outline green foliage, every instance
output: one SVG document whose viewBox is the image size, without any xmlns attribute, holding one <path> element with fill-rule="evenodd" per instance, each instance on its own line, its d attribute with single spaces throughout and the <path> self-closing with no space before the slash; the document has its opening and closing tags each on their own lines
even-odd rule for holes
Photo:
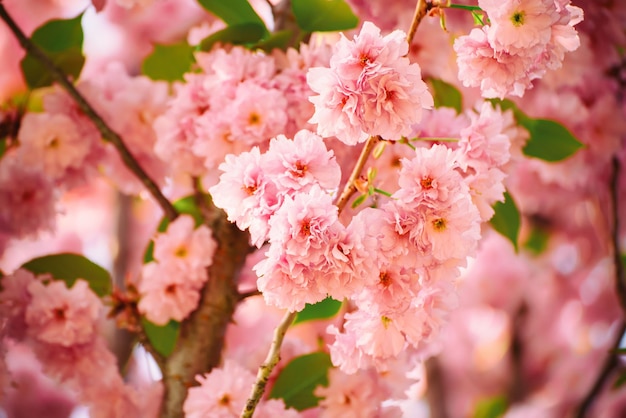
<svg viewBox="0 0 626 418">
<path fill-rule="evenodd" d="M 45 256 L 33 259 L 21 266 L 23 268 L 37 275 L 49 273 L 56 280 L 63 280 L 70 288 L 80 278 L 86 280 L 89 284 L 90 288 L 100 297 L 110 294 L 112 285 L 109 272 L 100 266 L 94 263 L 82 255 L 69 253 L 62 253 Z"/>
<path fill-rule="evenodd" d="M 521 124 L 530 132 L 530 138 L 523 149 L 525 155 L 542 159 L 546 161 L 553 162 L 560 161 L 567 158 L 583 147 L 583 144 L 576 139 L 569 130 L 559 123 L 555 121 L 546 119 L 529 119 Z"/>
<path fill-rule="evenodd" d="M 255 23 L 259 25 L 263 28 L 264 34 L 268 33 L 267 29 L 263 21 L 254 10 L 247 0 L 198 0 L 199 4 L 203 6 L 207 10 L 222 20 L 228 25 L 236 25 L 244 23 Z"/>
<path fill-rule="evenodd" d="M 352 29 L 358 25 L 358 18 L 352 11 L 349 5 L 343 0 L 292 0 L 292 10 L 296 19 L 298 26 L 305 31 L 310 32 L 338 31 Z"/>
<path fill-rule="evenodd" d="M 517 252 L 518 249 L 518 244 L 517 244 L 521 221 L 520 214 L 518 209 L 514 201 L 509 193 L 505 192 L 505 202 L 497 202 L 494 206 L 495 213 L 490 222 L 493 228 L 505 237 L 509 239 Z"/>
<path fill-rule="evenodd" d="M 191 215 L 194 218 L 196 227 L 203 223 L 203 217 L 196 203 L 195 196 L 191 195 L 180 199 L 173 203 L 178 213 Z M 153 261 L 154 242 L 151 240 L 148 245 L 144 254 L 143 262 L 146 264 Z M 157 232 L 165 232 L 170 222 L 167 217 L 163 217 L 157 228 Z"/>
<path fill-rule="evenodd" d="M 506 411 L 508 407 L 508 403 L 507 399 L 503 396 L 497 396 L 490 398 L 484 399 L 478 402 L 476 406 L 474 411 L 473 418 L 497 418 L 503 416 Z"/>
<path fill-rule="evenodd" d="M 327 353 L 321 352 L 317 352 L 294 358 L 280 373 L 275 383 L 269 396 L 271 398 L 279 398 L 283 399 L 287 407 L 292 407 L 299 411 L 317 406 L 319 402 L 320 398 L 316 397 L 313 392 L 317 386 L 328 386 L 328 371 L 332 366 L 330 357 Z"/>
<path fill-rule="evenodd" d="M 190 71 L 192 64 L 195 62 L 193 54 L 193 48 L 185 41 L 168 45 L 154 45 L 154 51 L 143 60 L 141 73 L 154 80 L 174 81 L 179 80 L 183 80 L 183 75 Z"/>
<path fill-rule="evenodd" d="M 542 253 L 546 249 L 550 236 L 547 230 L 537 226 L 536 226 L 531 229 L 529 236 L 524 244 L 524 248 L 537 255 Z"/>
<path fill-rule="evenodd" d="M 454 108 L 458 113 L 462 113 L 462 94 L 456 87 L 442 80 L 435 78 L 430 78 L 428 81 L 432 88 L 433 92 L 434 103 L 436 108 L 443 107 L 447 107 Z"/>
<path fill-rule="evenodd" d="M 142 327 L 152 346 L 157 352 L 166 357 L 172 353 L 175 347 L 179 333 L 180 324 L 177 322 L 172 320 L 167 324 L 163 326 L 156 325 L 152 323 L 144 318 L 142 318 Z"/>
<path fill-rule="evenodd" d="M 332 317 L 338 313 L 342 305 L 342 302 L 333 299 L 329 297 L 315 304 L 306 304 L 305 308 L 298 313 L 294 321 L 294 324 L 319 319 L 327 319 Z"/>
<path fill-rule="evenodd" d="M 83 33 L 81 24 L 82 14 L 72 19 L 62 20 L 51 20 L 45 23 L 34 31 L 30 40 L 47 55 L 55 65 L 61 69 L 65 74 L 77 80 L 84 64 L 85 58 L 82 53 Z M 21 61 L 21 67 L 24 78 L 29 88 L 34 89 L 52 85 L 54 80 L 47 69 L 31 54 L 27 54 Z"/>
<path fill-rule="evenodd" d="M 568 129 L 561 124 L 553 120 L 545 119 L 535 119 L 528 116 L 517 107 L 515 103 L 509 100 L 504 100 L 492 99 L 491 103 L 500 105 L 502 110 L 506 110 L 511 109 L 518 124 L 525 128 L 529 133 L 530 136 L 523 150 L 526 156 L 538 158 L 550 162 L 554 162 L 561 161 L 569 157 L 584 146 Z"/>
<path fill-rule="evenodd" d="M 266 28 L 260 24 L 252 22 L 231 25 L 221 30 L 216 32 L 205 38 L 200 42 L 199 47 L 201 51 L 209 51 L 217 43 L 240 45 L 251 44 L 260 41 L 264 36 L 266 32 Z"/>
<path fill-rule="evenodd" d="M 260 49 L 267 52 L 271 52 L 273 49 L 277 49 L 286 50 L 289 45 L 291 40 L 293 36 L 293 31 L 289 30 L 282 30 L 280 31 L 274 32 L 254 45 L 253 49 Z"/>
</svg>

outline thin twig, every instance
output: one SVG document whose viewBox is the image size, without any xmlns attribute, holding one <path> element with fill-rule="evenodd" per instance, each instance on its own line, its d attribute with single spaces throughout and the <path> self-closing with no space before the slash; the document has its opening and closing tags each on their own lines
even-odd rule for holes
<svg viewBox="0 0 626 418">
<path fill-rule="evenodd" d="M 418 0 L 416 6 L 412 20 L 411 25 L 407 34 L 407 42 L 410 46 L 419 25 L 422 19 L 426 16 L 428 9 L 428 5 L 426 0 Z"/>
<path fill-rule="evenodd" d="M 239 300 L 243 300 L 247 298 L 262 295 L 262 293 L 258 290 L 254 289 L 256 290 L 253 290 L 245 292 L 239 294 Z"/>
<path fill-rule="evenodd" d="M 380 136 L 371 136 L 365 144 L 354 168 L 336 204 L 336 205 L 340 214 L 351 197 L 357 190 L 355 184 L 356 180 L 358 179 L 365 164 L 374 148 L 382 139 Z"/>
<path fill-rule="evenodd" d="M 604 364 L 594 383 L 581 403 L 575 416 L 575 418 L 585 418 L 595 400 L 600 393 L 606 382 L 611 375 L 613 371 L 619 363 L 616 351 L 619 347 L 623 336 L 626 331 L 626 323 L 622 322 L 616 336 L 612 349 L 608 354 Z"/>
<path fill-rule="evenodd" d="M 263 394 L 271 372 L 278 363 L 280 359 L 280 348 L 288 328 L 295 319 L 297 312 L 287 312 L 274 332 L 274 337 L 269 351 L 265 361 L 259 368 L 256 380 L 249 398 L 241 415 L 241 418 L 251 418 Z"/>
<path fill-rule="evenodd" d="M 614 156 L 612 160 L 612 172 L 610 180 L 610 204 L 611 216 L 613 221 L 611 238 L 612 242 L 615 272 L 615 284 L 618 297 L 626 318 L 626 278 L 621 258 L 621 253 L 619 243 L 619 233 L 620 229 L 619 220 L 618 196 L 619 190 L 619 179 L 621 170 L 621 166 L 618 157 Z"/>
<path fill-rule="evenodd" d="M 614 260 L 615 276 L 615 285 L 618 298 L 625 317 L 626 317 L 626 279 L 622 263 L 619 242 L 619 209 L 618 205 L 619 179 L 621 168 L 618 157 L 614 156 L 612 160 L 612 171 L 609 185 L 610 189 L 610 208 L 612 220 L 611 242 Z M 614 369 L 619 363 L 616 351 L 619 347 L 623 336 L 626 331 L 626 322 L 622 321 L 613 345 L 613 349 L 608 354 L 603 367 L 587 395 L 581 403 L 575 417 L 580 418 L 584 418 L 604 386 L 606 381 L 610 376 Z"/>
<path fill-rule="evenodd" d="M 178 215 L 177 211 L 169 200 L 163 195 L 158 186 L 148 175 L 138 163 L 128 149 L 120 136 L 112 130 L 80 93 L 63 72 L 49 59 L 47 55 L 38 48 L 23 32 L 7 12 L 0 1 L 0 16 L 6 23 L 18 40 L 23 49 L 37 59 L 46 69 L 50 74 L 67 92 L 75 101 L 84 114 L 92 121 L 99 131 L 103 138 L 111 142 L 118 151 L 123 162 L 137 177 L 151 194 L 162 208 L 167 218 L 171 220 L 175 219 Z"/>
</svg>

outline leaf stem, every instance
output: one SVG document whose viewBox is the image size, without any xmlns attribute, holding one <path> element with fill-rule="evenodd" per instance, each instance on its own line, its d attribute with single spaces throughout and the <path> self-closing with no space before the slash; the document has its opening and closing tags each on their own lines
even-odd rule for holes
<svg viewBox="0 0 626 418">
<path fill-rule="evenodd" d="M 449 4 L 445 7 L 451 8 L 467 10 L 472 11 L 478 11 L 482 10 L 479 6 L 475 6 L 458 4 Z"/>
<path fill-rule="evenodd" d="M 174 220 L 179 214 L 172 204 L 162 193 L 159 187 L 148 175 L 138 163 L 118 134 L 114 132 L 68 79 L 66 75 L 49 59 L 47 55 L 34 44 L 24 33 L 8 13 L 0 1 L 0 18 L 6 23 L 17 39 L 24 50 L 40 62 L 50 74 L 73 99 L 84 113 L 94 124 L 101 134 L 103 138 L 111 142 L 118 151 L 122 160 L 128 169 L 139 179 L 161 207 L 169 220 Z"/>
</svg>

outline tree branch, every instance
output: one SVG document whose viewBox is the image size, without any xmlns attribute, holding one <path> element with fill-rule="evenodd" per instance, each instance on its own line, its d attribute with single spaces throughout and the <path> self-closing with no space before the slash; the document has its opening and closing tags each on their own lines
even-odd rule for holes
<svg viewBox="0 0 626 418">
<path fill-rule="evenodd" d="M 355 166 L 341 194 L 336 203 L 340 214 L 351 197 L 357 190 L 355 184 L 360 175 L 362 170 L 372 151 L 375 147 L 382 139 L 380 136 L 371 136 L 366 142 L 363 148 Z"/>
<path fill-rule="evenodd" d="M 618 298 L 625 317 L 626 317 L 626 279 L 622 262 L 619 244 L 619 234 L 620 230 L 619 219 L 618 195 L 619 191 L 619 178 L 621 170 L 620 163 L 617 156 L 614 156 L 612 160 L 612 173 L 609 181 L 610 195 L 610 206 L 611 216 L 613 221 L 611 233 L 611 240 L 615 272 L 615 286 Z M 606 359 L 604 365 L 589 392 L 580 405 L 576 415 L 577 418 L 584 418 L 595 400 L 600 393 L 606 381 L 610 376 L 616 366 L 619 364 L 618 357 L 615 352 L 619 348 L 623 336 L 626 331 L 626 322 L 622 321 L 614 342 L 613 348 Z"/>
<path fill-rule="evenodd" d="M 251 418 L 263 394 L 270 375 L 274 368 L 280 360 L 280 348 L 288 328 L 295 319 L 297 312 L 287 312 L 274 332 L 274 337 L 269 351 L 264 363 L 259 368 L 256 381 L 253 387 L 249 398 L 241 415 L 241 418 Z"/>
<path fill-rule="evenodd" d="M 112 143 L 118 151 L 122 160 L 129 170 L 134 173 L 152 195 L 163 210 L 168 219 L 173 220 L 178 216 L 178 212 L 167 198 L 163 195 L 158 186 L 148 175 L 138 163 L 124 143 L 121 137 L 111 129 L 68 79 L 66 75 L 27 37 L 7 12 L 0 1 L 0 18 L 5 22 L 16 37 L 23 49 L 37 59 L 46 69 L 50 74 L 74 100 L 82 111 L 94 124 L 104 138 Z"/>
</svg>

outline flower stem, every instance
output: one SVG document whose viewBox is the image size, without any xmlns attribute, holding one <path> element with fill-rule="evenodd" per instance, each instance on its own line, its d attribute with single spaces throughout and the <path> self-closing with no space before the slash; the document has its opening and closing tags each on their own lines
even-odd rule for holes
<svg viewBox="0 0 626 418">
<path fill-rule="evenodd" d="M 148 175 L 138 163 L 118 134 L 114 132 L 68 79 L 66 75 L 49 59 L 47 55 L 32 42 L 24 33 L 8 13 L 0 1 L 0 17 L 15 35 L 23 49 L 41 63 L 49 73 L 74 100 L 87 117 L 92 121 L 101 134 L 103 138 L 111 142 L 118 151 L 122 160 L 128 169 L 139 179 L 161 207 L 169 220 L 174 220 L 179 214 L 172 204 L 162 193 L 159 187 Z"/>
<path fill-rule="evenodd" d="M 264 362 L 259 368 L 256 380 L 249 398 L 241 414 L 241 418 L 251 418 L 263 394 L 271 372 L 278 363 L 280 359 L 280 348 L 288 328 L 295 319 L 297 312 L 287 312 L 277 327 L 274 332 L 274 337 L 268 354 Z"/>
</svg>

